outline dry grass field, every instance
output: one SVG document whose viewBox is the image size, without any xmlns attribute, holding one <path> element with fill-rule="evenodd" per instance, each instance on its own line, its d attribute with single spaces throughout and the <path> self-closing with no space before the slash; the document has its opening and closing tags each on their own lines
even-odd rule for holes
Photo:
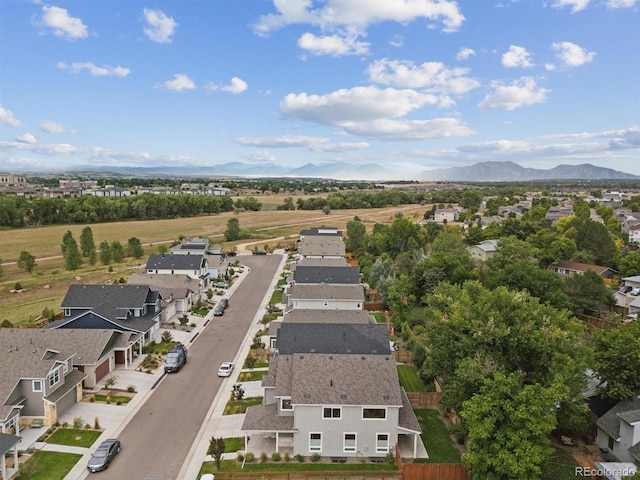
<svg viewBox="0 0 640 480">
<path fill-rule="evenodd" d="M 99 262 L 92 266 L 85 263 L 75 272 L 68 272 L 64 268 L 60 247 L 64 233 L 69 229 L 77 242 L 85 224 L 7 230 L 0 231 L 0 253 L 3 274 L 0 278 L 0 322 L 6 319 L 15 324 L 30 325 L 47 308 L 58 310 L 61 302 L 69 286 L 74 283 L 96 284 L 118 282 L 122 277 L 126 280 L 131 273 L 141 270 L 146 262 L 145 256 L 139 260 L 128 259 L 120 264 L 113 264 L 111 270 Z M 408 205 L 380 209 L 338 210 L 326 215 L 318 211 L 277 211 L 274 206 L 282 203 L 283 196 L 259 198 L 266 208 L 260 212 L 225 213 L 217 215 L 165 220 L 122 222 L 90 225 L 96 245 L 105 240 L 110 241 L 119 240 L 125 247 L 129 238 L 136 237 L 143 243 L 146 255 L 158 252 L 157 245 L 170 243 L 182 236 L 209 237 L 213 243 L 222 243 L 225 249 L 235 248 L 235 244 L 225 243 L 223 234 L 228 220 L 234 216 L 239 220 L 241 228 L 253 231 L 251 239 L 236 243 L 253 243 L 261 248 L 265 245 L 275 247 L 281 237 L 295 239 L 301 229 L 324 225 L 330 225 L 345 229 L 346 223 L 357 215 L 370 229 L 376 223 L 390 223 L 398 212 L 402 211 L 405 217 L 419 219 L 430 206 Z M 37 265 L 34 272 L 30 274 L 18 268 L 16 262 L 22 249 L 37 257 Z M 23 287 L 22 293 L 12 292 L 17 282 Z"/>
</svg>

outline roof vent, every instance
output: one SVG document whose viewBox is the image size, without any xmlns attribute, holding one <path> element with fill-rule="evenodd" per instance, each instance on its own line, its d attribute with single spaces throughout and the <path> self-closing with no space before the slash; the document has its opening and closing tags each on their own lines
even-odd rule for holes
<svg viewBox="0 0 640 480">
<path fill-rule="evenodd" d="M 308 393 L 306 393 L 302 396 L 306 399 L 312 398 L 310 397 L 312 396 Z"/>
</svg>

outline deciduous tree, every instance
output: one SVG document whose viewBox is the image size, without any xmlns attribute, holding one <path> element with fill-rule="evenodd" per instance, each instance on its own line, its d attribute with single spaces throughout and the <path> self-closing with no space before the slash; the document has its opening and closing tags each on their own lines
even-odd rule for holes
<svg viewBox="0 0 640 480">
<path fill-rule="evenodd" d="M 212 456 L 216 465 L 217 470 L 220 470 L 222 457 L 225 449 L 225 443 L 222 437 L 219 438 L 211 437 L 207 451 L 207 454 Z"/>
<path fill-rule="evenodd" d="M 28 273 L 32 273 L 36 265 L 36 258 L 30 252 L 22 250 L 20 254 L 19 259 L 17 264 L 19 268 L 25 269 Z"/>
<path fill-rule="evenodd" d="M 229 242 L 239 240 L 241 237 L 241 231 L 239 221 L 237 218 L 230 218 L 227 222 L 225 231 L 224 232 L 224 236 L 225 240 Z"/>
<path fill-rule="evenodd" d="M 602 382 L 603 391 L 605 396 L 616 401 L 629 398 L 640 393 L 640 322 L 634 321 L 617 327 L 600 330 L 594 336 L 595 351 L 594 358 L 594 368 Z"/>
<path fill-rule="evenodd" d="M 140 241 L 137 237 L 132 237 L 128 239 L 127 246 L 127 255 L 136 259 L 141 258 L 144 254 L 144 250 Z"/>
</svg>

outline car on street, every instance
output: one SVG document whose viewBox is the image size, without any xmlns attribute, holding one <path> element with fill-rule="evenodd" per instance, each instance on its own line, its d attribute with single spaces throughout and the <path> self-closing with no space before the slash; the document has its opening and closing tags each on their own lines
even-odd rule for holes
<svg viewBox="0 0 640 480">
<path fill-rule="evenodd" d="M 177 372 L 187 361 L 187 351 L 186 347 L 182 344 L 176 344 L 169 352 L 165 360 L 164 369 L 165 373 Z"/>
<path fill-rule="evenodd" d="M 253 250 L 253 255 L 265 255 L 268 253 L 264 250 Z"/>
<path fill-rule="evenodd" d="M 229 303 L 227 298 L 223 297 L 215 306 L 213 312 L 214 316 L 222 316 Z"/>
<path fill-rule="evenodd" d="M 220 366 L 219 370 L 218 371 L 218 376 L 221 377 L 228 377 L 230 376 L 232 372 L 234 367 L 233 363 L 229 362 L 223 362 Z"/>
<path fill-rule="evenodd" d="M 107 469 L 110 463 L 121 450 L 121 443 L 119 439 L 115 438 L 104 440 L 92 455 L 87 465 L 88 470 L 93 473 Z"/>
</svg>

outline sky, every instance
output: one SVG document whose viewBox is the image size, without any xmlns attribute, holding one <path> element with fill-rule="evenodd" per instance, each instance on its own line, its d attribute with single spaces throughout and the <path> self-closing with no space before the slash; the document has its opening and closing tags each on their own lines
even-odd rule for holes
<svg viewBox="0 0 640 480">
<path fill-rule="evenodd" d="M 574 165 L 588 163 L 640 176 L 640 0 L 272 0 L 58 0 L 52 1 L 0 0 L 0 173 L 46 172 L 100 165 L 107 167 L 205 167 L 232 162 L 290 167 L 338 162 L 354 165 L 375 164 L 388 167 L 407 180 L 425 170 L 469 165 L 486 161 L 512 161 L 524 167 L 548 169 L 561 164 Z"/>
</svg>

